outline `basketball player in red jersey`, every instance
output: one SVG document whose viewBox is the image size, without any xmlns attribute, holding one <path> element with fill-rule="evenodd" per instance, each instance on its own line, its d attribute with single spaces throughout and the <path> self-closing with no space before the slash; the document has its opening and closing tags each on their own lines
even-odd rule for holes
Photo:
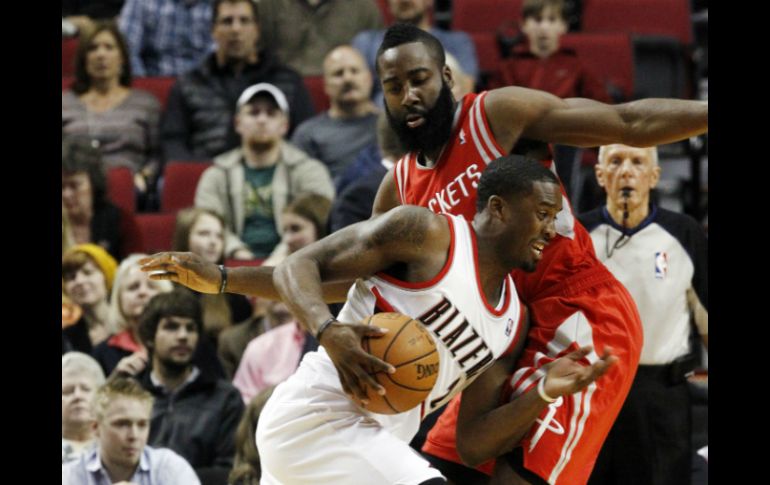
<svg viewBox="0 0 770 485">
<path fill-rule="evenodd" d="M 589 235 L 573 216 L 565 196 L 556 225 L 558 236 L 546 249 L 535 273 L 514 272 L 514 279 L 523 301 L 529 305 L 532 322 L 526 346 L 513 372 L 495 365 L 450 404 L 428 437 L 424 450 L 445 460 L 477 466 L 485 462 L 484 472 L 491 473 L 494 464 L 488 460 L 507 453 L 507 460 L 499 460 L 497 474 L 508 482 L 582 484 L 588 480 L 599 450 L 627 394 L 636 372 L 642 341 L 641 326 L 636 308 L 628 292 L 596 258 Z M 644 100 L 613 106 L 585 99 L 561 99 L 540 91 L 514 87 L 467 95 L 457 103 L 451 96 L 452 73 L 444 64 L 444 51 L 431 35 L 409 26 L 397 25 L 388 30 L 378 53 L 377 69 L 382 83 L 388 117 L 401 142 L 410 150 L 384 179 L 374 204 L 375 215 L 401 204 L 422 205 L 436 212 L 474 217 L 477 180 L 487 163 L 510 152 L 520 138 L 580 146 L 595 146 L 615 139 L 638 147 L 669 143 L 706 132 L 707 128 L 707 102 L 661 99 Z M 532 391 L 543 378 L 543 366 L 583 345 L 593 345 L 595 350 L 585 361 L 594 363 L 605 347 L 612 347 L 619 363 L 601 381 L 570 397 L 547 402 L 548 397 Z M 538 422 L 530 428 L 532 409 L 539 413 Z M 511 402 L 500 407 L 500 397 Z M 540 408 L 530 406 L 533 400 L 540 402 Z"/>
</svg>

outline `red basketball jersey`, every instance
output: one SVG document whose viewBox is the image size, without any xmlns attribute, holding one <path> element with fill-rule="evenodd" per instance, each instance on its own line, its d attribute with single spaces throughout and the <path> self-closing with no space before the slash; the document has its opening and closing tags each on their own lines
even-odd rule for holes
<svg viewBox="0 0 770 485">
<path fill-rule="evenodd" d="M 417 153 L 411 151 L 396 163 L 394 170 L 394 177 L 400 203 L 426 207 L 437 213 L 448 213 L 462 216 L 471 221 L 476 213 L 477 185 L 482 172 L 489 162 L 506 154 L 496 141 L 489 126 L 484 107 L 485 92 L 478 94 L 468 94 L 463 99 L 449 140 L 436 164 L 429 168 L 417 163 Z M 590 236 L 575 218 L 563 187 L 563 209 L 557 216 L 556 224 L 557 236 L 546 247 L 534 273 L 516 271 L 512 273 L 521 298 L 526 302 L 536 299 L 538 294 L 563 281 L 566 277 L 598 264 Z M 555 169 L 553 162 L 544 162 L 554 173 Z"/>
</svg>

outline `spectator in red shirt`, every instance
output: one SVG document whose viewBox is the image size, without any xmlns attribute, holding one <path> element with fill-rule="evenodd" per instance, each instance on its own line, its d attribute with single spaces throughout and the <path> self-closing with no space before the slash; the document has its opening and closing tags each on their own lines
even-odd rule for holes
<svg viewBox="0 0 770 485">
<path fill-rule="evenodd" d="M 561 36 L 567 32 L 568 25 L 564 15 L 564 0 L 525 0 L 522 6 L 523 22 L 521 29 L 527 40 L 514 47 L 512 58 L 505 60 L 501 68 L 502 82 L 506 85 L 513 85 L 542 90 L 563 98 L 584 97 L 609 103 L 611 98 L 599 79 L 586 70 L 574 50 L 559 46 Z"/>
</svg>

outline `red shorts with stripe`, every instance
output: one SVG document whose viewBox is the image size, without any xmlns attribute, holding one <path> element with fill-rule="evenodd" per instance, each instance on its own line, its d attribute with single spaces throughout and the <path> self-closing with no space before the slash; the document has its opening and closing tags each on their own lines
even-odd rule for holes
<svg viewBox="0 0 770 485">
<path fill-rule="evenodd" d="M 587 482 L 601 447 L 628 393 L 637 369 L 642 345 L 642 330 L 640 318 L 631 296 L 603 265 L 598 264 L 594 268 L 580 272 L 544 294 L 540 294 L 529 306 L 532 320 L 527 343 L 506 391 L 510 399 L 534 389 L 538 379 L 544 375 L 542 366 L 584 345 L 593 345 L 594 351 L 586 357 L 586 363 L 597 360 L 607 345 L 619 359 L 618 363 L 597 381 L 578 393 L 561 398 L 546 408 L 521 442 L 524 453 L 524 467 L 551 483 L 578 485 Z M 454 446 L 456 417 L 459 407 L 457 402 L 452 402 L 428 435 L 423 450 L 445 459 L 460 462 Z M 490 474 L 493 464 L 487 462 L 480 470 Z"/>
</svg>

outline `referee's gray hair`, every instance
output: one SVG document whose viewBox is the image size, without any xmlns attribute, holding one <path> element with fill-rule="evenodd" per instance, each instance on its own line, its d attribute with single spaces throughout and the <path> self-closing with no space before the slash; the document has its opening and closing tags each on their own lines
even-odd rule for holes
<svg viewBox="0 0 770 485">
<path fill-rule="evenodd" d="M 642 148 L 651 152 L 651 161 L 653 166 L 659 166 L 658 153 L 657 146 L 647 147 L 632 147 L 629 145 L 617 144 L 612 144 L 600 146 L 598 156 L 598 162 L 601 163 L 603 159 L 610 147 L 617 146 L 628 146 L 631 148 Z"/>
<path fill-rule="evenodd" d="M 69 371 L 81 376 L 87 376 L 92 379 L 96 387 L 101 386 L 105 381 L 105 376 L 103 370 L 96 360 L 89 355 L 81 352 L 71 351 L 62 355 L 62 372 Z"/>
</svg>

